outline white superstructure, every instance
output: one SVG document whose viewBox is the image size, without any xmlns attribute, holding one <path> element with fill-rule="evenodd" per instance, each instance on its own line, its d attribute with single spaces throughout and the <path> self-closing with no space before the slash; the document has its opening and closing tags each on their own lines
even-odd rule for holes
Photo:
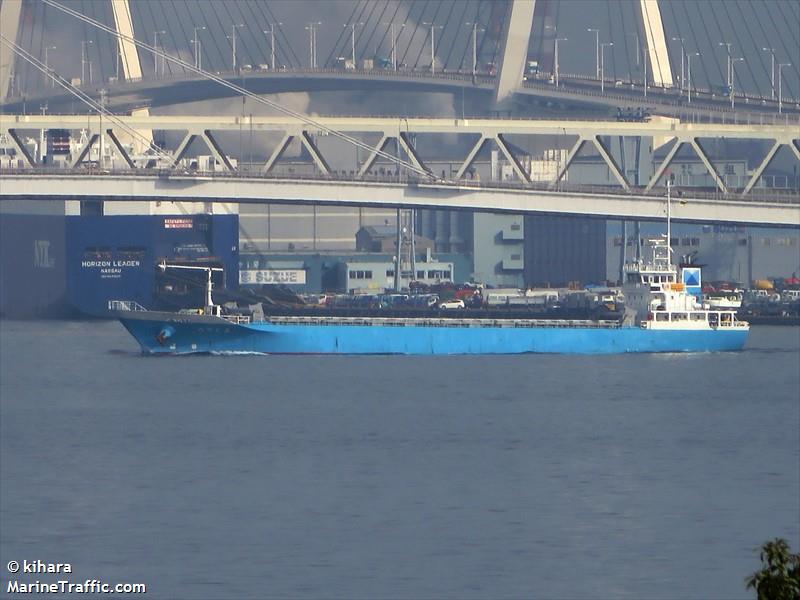
<svg viewBox="0 0 800 600">
<path fill-rule="evenodd" d="M 671 262 L 671 251 L 667 239 L 651 239 L 648 248 L 651 256 L 628 263 L 624 267 L 625 278 L 624 287 L 626 310 L 629 314 L 633 313 L 635 324 L 647 329 L 672 330 L 715 330 L 719 328 L 743 327 L 749 329 L 749 324 L 736 318 L 735 309 L 715 308 L 702 304 L 696 296 L 688 292 L 686 284 L 682 280 L 681 274 Z"/>
</svg>

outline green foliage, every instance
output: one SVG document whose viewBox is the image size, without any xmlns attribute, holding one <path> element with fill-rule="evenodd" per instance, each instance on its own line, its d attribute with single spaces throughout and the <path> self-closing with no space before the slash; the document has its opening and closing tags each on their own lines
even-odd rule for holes
<svg viewBox="0 0 800 600">
<path fill-rule="evenodd" d="M 747 589 L 752 588 L 756 590 L 758 600 L 800 600 L 800 554 L 791 554 L 788 542 L 783 539 L 777 538 L 764 544 L 761 548 L 760 557 L 763 567 L 745 580 Z"/>
</svg>

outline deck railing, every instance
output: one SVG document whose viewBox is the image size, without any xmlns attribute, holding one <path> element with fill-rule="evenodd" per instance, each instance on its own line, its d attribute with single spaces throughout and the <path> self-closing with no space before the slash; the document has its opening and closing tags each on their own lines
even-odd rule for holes
<svg viewBox="0 0 800 600">
<path fill-rule="evenodd" d="M 113 311 L 148 311 L 145 307 L 133 300 L 109 300 L 108 305 L 108 310 Z"/>
</svg>

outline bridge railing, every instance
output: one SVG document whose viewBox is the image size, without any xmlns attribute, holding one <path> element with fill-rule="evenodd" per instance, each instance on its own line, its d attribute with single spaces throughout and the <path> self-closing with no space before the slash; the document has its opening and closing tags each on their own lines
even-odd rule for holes
<svg viewBox="0 0 800 600">
<path fill-rule="evenodd" d="M 628 191 L 616 185 L 580 184 L 541 182 L 522 182 L 517 180 L 499 181 L 484 181 L 476 179 L 425 179 L 415 176 L 369 174 L 361 178 L 333 172 L 329 174 L 313 173 L 290 174 L 219 171 L 200 171 L 157 169 L 102 169 L 94 167 L 71 170 L 50 167 L 0 169 L 3 175 L 50 176 L 61 176 L 67 178 L 94 177 L 154 178 L 181 180 L 189 179 L 232 180 L 257 180 L 295 182 L 302 181 L 337 184 L 380 185 L 412 187 L 440 187 L 456 189 L 507 190 L 532 191 L 561 194 L 609 195 L 631 197 L 655 197 L 665 195 L 665 186 L 656 186 L 649 190 L 642 186 L 631 186 Z M 693 199 L 775 203 L 800 205 L 800 189 L 784 189 L 754 186 L 746 195 L 739 190 L 730 190 L 726 193 L 707 187 L 684 186 L 674 190 L 673 197 L 676 202 Z M 762 181 L 768 181 L 768 176 L 762 176 Z"/>
</svg>

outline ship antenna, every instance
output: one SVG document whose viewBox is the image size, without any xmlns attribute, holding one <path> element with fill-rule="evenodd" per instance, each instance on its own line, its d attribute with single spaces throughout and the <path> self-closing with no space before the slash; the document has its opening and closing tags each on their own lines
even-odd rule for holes
<svg viewBox="0 0 800 600">
<path fill-rule="evenodd" d="M 668 264 L 671 264 L 672 249 L 671 248 L 671 188 L 672 184 L 671 180 L 668 180 L 666 185 L 667 191 L 667 236 L 668 260 Z"/>
</svg>

